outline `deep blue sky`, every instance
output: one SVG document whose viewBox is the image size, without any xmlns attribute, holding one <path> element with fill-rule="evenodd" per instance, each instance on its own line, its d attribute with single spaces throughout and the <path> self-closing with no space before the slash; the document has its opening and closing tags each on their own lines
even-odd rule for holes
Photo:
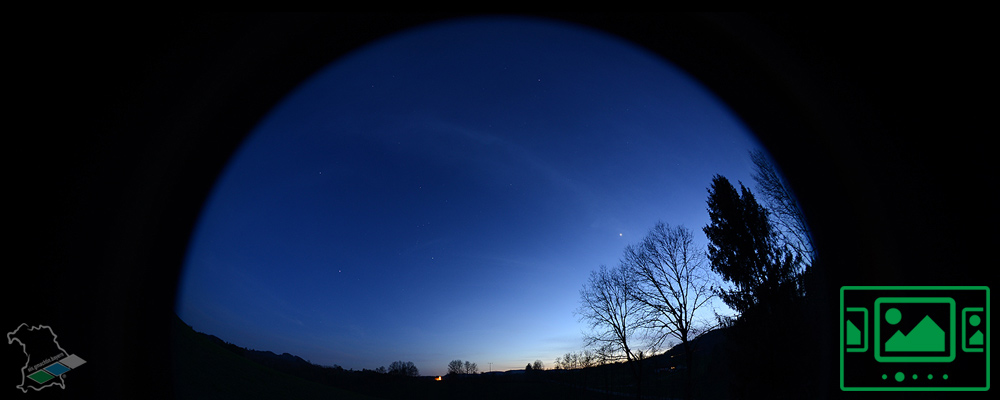
<svg viewBox="0 0 1000 400">
<path fill-rule="evenodd" d="M 244 347 L 296 354 L 318 364 L 374 369 L 397 360 L 413 361 L 424 375 L 443 374 L 453 358 L 476 362 L 482 370 L 516 369 L 538 358 L 550 366 L 557 356 L 582 349 L 582 325 L 573 314 L 590 270 L 616 263 L 626 245 L 638 241 L 658 220 L 691 228 L 703 246 L 707 190 L 714 173 L 751 185 L 749 151 L 760 144 L 718 99 L 669 62 L 607 34 L 551 21 L 482 19 L 441 23 L 387 37 L 338 60 L 299 87 L 254 129 L 219 179 L 192 237 L 178 295 L 177 314 L 193 327 Z"/>
</svg>

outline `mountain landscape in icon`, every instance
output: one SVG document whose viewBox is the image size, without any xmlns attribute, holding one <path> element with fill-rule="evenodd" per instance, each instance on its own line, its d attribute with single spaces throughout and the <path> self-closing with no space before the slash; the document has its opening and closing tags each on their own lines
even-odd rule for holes
<svg viewBox="0 0 1000 400">
<path fill-rule="evenodd" d="M 925 316 L 907 335 L 898 330 L 889 338 L 885 344 L 885 352 L 936 352 L 945 351 L 945 333 L 929 316 Z"/>
</svg>

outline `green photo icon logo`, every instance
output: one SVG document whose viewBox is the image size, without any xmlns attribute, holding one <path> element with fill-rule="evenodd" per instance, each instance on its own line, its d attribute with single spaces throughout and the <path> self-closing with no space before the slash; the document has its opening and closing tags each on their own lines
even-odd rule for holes
<svg viewBox="0 0 1000 400">
<path fill-rule="evenodd" d="M 989 389 L 989 287 L 978 286 L 844 286 L 840 293 L 840 386 L 843 391 L 984 391 Z"/>
<path fill-rule="evenodd" d="M 955 358 L 955 319 L 951 317 L 955 314 L 955 303 L 952 298 L 942 297 L 931 298 L 927 297 L 883 297 L 875 300 L 875 315 L 884 316 L 885 323 L 889 325 L 898 325 L 903 318 L 897 304 L 914 304 L 927 305 L 940 303 L 948 306 L 948 314 L 937 319 L 945 325 L 944 329 L 929 315 L 922 314 L 917 316 L 920 322 L 907 333 L 898 330 L 890 330 L 891 334 L 884 329 L 880 329 L 882 322 L 874 324 L 876 342 L 885 345 L 875 347 L 875 359 L 879 362 L 952 362 Z M 885 336 L 889 336 L 885 341 L 879 340 Z M 914 355 L 898 355 L 900 354 L 916 354 Z"/>
</svg>

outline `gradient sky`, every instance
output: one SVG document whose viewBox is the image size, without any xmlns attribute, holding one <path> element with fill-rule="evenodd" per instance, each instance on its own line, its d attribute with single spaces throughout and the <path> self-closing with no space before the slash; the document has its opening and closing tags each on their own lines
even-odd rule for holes
<svg viewBox="0 0 1000 400">
<path fill-rule="evenodd" d="M 336 61 L 301 85 L 257 125 L 221 175 L 192 236 L 178 295 L 177 314 L 196 329 L 248 348 L 296 354 L 316 364 L 373 369 L 398 360 L 413 361 L 424 376 L 444 374 L 450 359 L 474 361 L 482 371 L 518 369 L 539 358 L 551 367 L 555 357 L 582 349 L 582 325 L 574 314 L 588 273 L 603 264 L 615 265 L 626 245 L 637 241 L 658 221 L 689 227 L 704 246 L 707 189 L 715 173 L 751 186 L 749 151 L 760 145 L 748 130 L 716 97 L 666 60 L 607 34 L 563 23 L 533 19 L 471 19 L 431 25 L 387 37 Z"/>
</svg>

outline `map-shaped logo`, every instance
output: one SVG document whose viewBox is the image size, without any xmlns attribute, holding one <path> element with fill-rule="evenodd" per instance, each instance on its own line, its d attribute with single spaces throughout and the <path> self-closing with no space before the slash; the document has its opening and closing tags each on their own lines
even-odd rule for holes
<svg viewBox="0 0 1000 400">
<path fill-rule="evenodd" d="M 52 386 L 57 386 L 65 390 L 65 373 L 82 365 L 86 362 L 77 355 L 67 353 L 56 341 L 57 336 L 49 326 L 41 325 L 31 327 L 23 323 L 16 330 L 7 333 L 8 345 L 16 342 L 21 346 L 26 358 L 25 364 L 21 369 L 21 384 L 16 387 L 26 394 L 29 388 L 36 391 Z"/>
</svg>

